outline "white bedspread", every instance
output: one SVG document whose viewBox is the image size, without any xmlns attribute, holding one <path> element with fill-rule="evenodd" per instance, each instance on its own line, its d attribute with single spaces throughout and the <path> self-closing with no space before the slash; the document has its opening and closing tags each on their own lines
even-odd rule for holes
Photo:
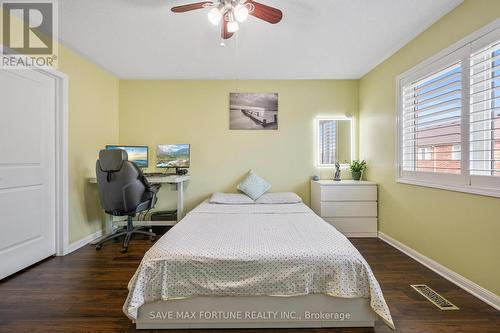
<svg viewBox="0 0 500 333">
<path fill-rule="evenodd" d="M 129 283 L 129 295 L 122 309 L 129 318 L 136 319 L 138 307 L 147 302 L 201 296 L 235 296 L 254 295 L 289 296 L 319 293 L 337 297 L 359 297 L 370 298 L 371 307 L 390 327 L 394 328 L 391 316 L 379 285 L 366 261 L 346 237 L 316 215 L 305 204 L 241 205 L 226 205 L 202 203 L 160 239 L 145 255 L 135 274 Z"/>
</svg>

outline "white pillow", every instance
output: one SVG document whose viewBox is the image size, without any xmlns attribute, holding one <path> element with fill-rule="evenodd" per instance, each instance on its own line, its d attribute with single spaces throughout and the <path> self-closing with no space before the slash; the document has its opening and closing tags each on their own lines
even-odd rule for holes
<svg viewBox="0 0 500 333">
<path fill-rule="evenodd" d="M 212 196 L 209 201 L 209 203 L 214 204 L 254 204 L 255 202 L 251 198 L 244 194 L 240 194 L 226 193 L 217 192 L 212 195 Z"/>
<path fill-rule="evenodd" d="M 302 202 L 302 200 L 296 193 L 290 192 L 276 192 L 272 193 L 266 193 L 264 194 L 255 201 L 255 203 L 260 204 L 285 204 L 298 203 Z"/>
<path fill-rule="evenodd" d="M 246 178 L 239 184 L 238 183 L 237 189 L 244 193 L 249 197 L 254 200 L 258 199 L 261 196 L 269 190 L 271 186 L 266 180 L 260 177 L 252 170 L 250 170 Z"/>
</svg>

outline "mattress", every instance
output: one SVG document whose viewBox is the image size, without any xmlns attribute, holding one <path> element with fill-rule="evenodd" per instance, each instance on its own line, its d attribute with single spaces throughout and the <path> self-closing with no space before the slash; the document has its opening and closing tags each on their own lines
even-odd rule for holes
<svg viewBox="0 0 500 333">
<path fill-rule="evenodd" d="M 155 243 L 145 255 L 128 285 L 129 293 L 123 308 L 125 314 L 132 319 L 136 319 L 139 306 L 147 302 L 177 299 L 199 296 L 293 296 L 313 294 L 323 294 L 335 297 L 357 297 L 370 298 L 370 306 L 390 327 L 394 328 L 391 316 L 380 287 L 367 262 L 345 236 L 319 217 L 303 203 L 291 204 L 266 204 L 234 205 L 212 204 L 205 202 L 198 206 Z"/>
</svg>

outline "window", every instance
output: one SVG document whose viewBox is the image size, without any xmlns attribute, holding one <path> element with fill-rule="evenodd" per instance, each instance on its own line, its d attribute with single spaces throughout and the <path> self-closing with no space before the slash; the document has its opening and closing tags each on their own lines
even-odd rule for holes
<svg viewBox="0 0 500 333">
<path fill-rule="evenodd" d="M 452 154 L 451 159 L 455 161 L 460 160 L 461 160 L 461 146 L 459 145 L 453 145 L 452 148 Z"/>
<path fill-rule="evenodd" d="M 398 77 L 398 156 L 397 175 L 398 181 L 408 183 L 490 195 L 500 196 L 500 19 L 439 54 Z"/>
<path fill-rule="evenodd" d="M 432 160 L 433 152 L 433 148 L 431 147 L 419 147 L 418 150 L 418 159 L 421 160 Z"/>
<path fill-rule="evenodd" d="M 461 159 L 452 160 L 452 146 L 461 146 L 462 120 L 462 77 L 463 61 L 460 53 L 456 53 L 429 67 L 426 72 L 420 72 L 407 80 L 401 87 L 401 98 L 402 102 L 400 122 L 401 130 L 401 171 L 404 176 L 411 179 L 432 180 L 438 178 L 437 174 L 447 174 L 439 177 L 449 183 L 461 183 Z"/>
<path fill-rule="evenodd" d="M 472 175 L 495 176 L 500 176 L 498 149 L 500 144 L 500 41 L 471 55 L 470 72 L 470 171 Z"/>
</svg>

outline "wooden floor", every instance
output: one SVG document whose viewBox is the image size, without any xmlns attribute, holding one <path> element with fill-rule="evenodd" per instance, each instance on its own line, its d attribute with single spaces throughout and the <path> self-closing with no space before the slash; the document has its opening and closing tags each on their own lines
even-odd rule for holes
<svg viewBox="0 0 500 333">
<path fill-rule="evenodd" d="M 0 332 L 128 332 L 135 331 L 135 326 L 122 314 L 122 306 L 127 294 L 126 286 L 138 265 L 144 253 L 152 244 L 147 240 L 133 240 L 127 254 L 119 253 L 120 244 L 111 242 L 99 252 L 89 245 L 67 256 L 50 258 L 28 269 L 0 282 Z M 464 332 L 500 333 L 500 313 L 378 239 L 352 239 L 354 244 L 368 261 L 380 283 L 394 320 L 397 332 L 451 332 L 455 333 Z M 459 307 L 460 311 L 441 311 L 413 290 L 408 284 L 427 284 Z M 375 328 L 363 329 L 302 329 L 266 330 L 269 332 L 392 332 L 380 321 Z M 246 333 L 260 332 L 265 330 L 240 330 Z M 225 330 L 217 332 L 237 332 L 237 330 Z M 200 329 L 193 332 L 201 333 Z"/>
</svg>

